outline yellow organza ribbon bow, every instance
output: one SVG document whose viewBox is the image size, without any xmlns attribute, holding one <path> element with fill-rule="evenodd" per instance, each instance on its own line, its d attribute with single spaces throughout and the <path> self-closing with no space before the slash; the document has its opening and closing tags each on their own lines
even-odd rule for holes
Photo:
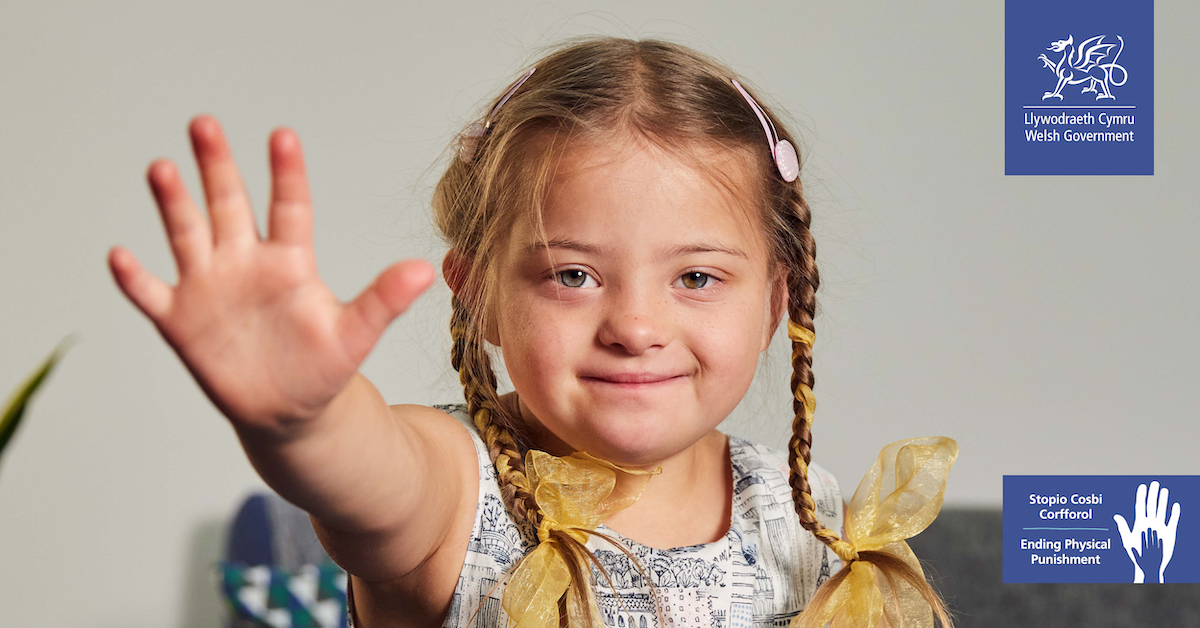
<svg viewBox="0 0 1200 628">
<path fill-rule="evenodd" d="M 640 497 L 650 476 L 661 472 L 661 468 L 650 471 L 623 468 L 583 452 L 560 458 L 539 450 L 530 450 L 526 456 L 526 472 L 531 490 L 543 517 L 537 531 L 540 544 L 519 563 L 505 589 L 501 605 L 510 617 L 512 628 L 559 628 L 559 602 L 572 586 L 567 545 L 573 540 L 582 545 L 595 528 L 612 514 L 630 506 Z M 574 594 L 567 596 L 566 605 L 569 624 L 574 626 L 590 615 L 594 625 L 604 625 L 589 587 L 586 605 L 581 607 Z M 581 565 L 584 577 L 590 577 L 590 566 Z"/>
<path fill-rule="evenodd" d="M 920 564 L 905 540 L 920 533 L 936 518 L 942 504 L 946 480 L 958 453 L 956 441 L 943 437 L 927 437 L 899 441 L 886 446 L 859 485 L 846 513 L 846 539 L 856 552 L 873 551 L 886 552 L 904 561 L 920 577 L 924 577 Z M 856 560 L 850 563 L 850 573 L 839 583 L 819 616 L 806 618 L 804 613 L 794 619 L 791 626 L 825 626 L 831 622 L 831 628 L 871 628 L 902 625 L 906 628 L 933 627 L 933 614 L 926 600 L 908 583 L 899 579 L 893 581 L 895 591 L 880 571 L 868 562 Z"/>
</svg>

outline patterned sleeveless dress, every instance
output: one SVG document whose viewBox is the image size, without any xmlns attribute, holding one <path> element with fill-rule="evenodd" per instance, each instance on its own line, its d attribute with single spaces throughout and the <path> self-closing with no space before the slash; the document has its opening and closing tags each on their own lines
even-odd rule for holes
<svg viewBox="0 0 1200 628">
<path fill-rule="evenodd" d="M 596 529 L 620 541 L 638 560 L 657 591 L 657 606 L 651 588 L 629 558 L 606 541 L 592 536 L 587 544 L 607 570 L 612 585 L 593 565 L 592 580 L 600 612 L 607 626 L 617 628 L 748 628 L 785 627 L 804 607 L 817 588 L 842 566 L 835 553 L 800 526 L 791 498 L 786 453 L 730 436 L 733 488 L 731 526 L 726 536 L 716 542 L 662 550 L 641 545 L 602 524 Z M 443 628 L 509 628 L 509 618 L 501 606 L 505 578 L 519 559 L 536 547 L 536 531 L 529 525 L 515 523 L 503 505 L 495 471 L 483 442 L 466 413 L 466 404 L 433 405 L 455 417 L 468 429 L 474 441 L 480 472 L 479 503 L 464 565 Z M 820 520 L 834 531 L 842 528 L 842 496 L 834 477 L 814 463 L 810 465 L 809 480 Z M 350 628 L 363 628 L 355 616 L 352 587 L 347 583 L 347 615 Z M 659 608 L 665 624 L 659 623 Z"/>
</svg>

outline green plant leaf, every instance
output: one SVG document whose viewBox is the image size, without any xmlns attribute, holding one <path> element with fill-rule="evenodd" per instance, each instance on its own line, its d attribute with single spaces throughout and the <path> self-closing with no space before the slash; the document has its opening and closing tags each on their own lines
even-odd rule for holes
<svg viewBox="0 0 1200 628">
<path fill-rule="evenodd" d="M 15 433 L 30 400 L 35 391 L 43 384 L 52 369 L 75 341 L 75 335 L 71 334 L 62 341 L 36 371 L 29 376 L 25 383 L 17 388 L 5 404 L 0 422 L 0 455 L 4 450 Z"/>
</svg>

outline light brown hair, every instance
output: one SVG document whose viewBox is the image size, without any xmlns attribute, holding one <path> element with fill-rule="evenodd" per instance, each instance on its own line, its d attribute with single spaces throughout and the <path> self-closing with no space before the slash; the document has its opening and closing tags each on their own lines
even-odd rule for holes
<svg viewBox="0 0 1200 628">
<path fill-rule="evenodd" d="M 436 186 L 433 201 L 436 225 L 451 249 L 466 254 L 461 286 L 453 300 L 451 365 L 459 372 L 469 414 L 489 449 L 506 504 L 516 521 L 536 526 L 541 519 L 525 475 L 523 455 L 530 446 L 519 419 L 501 407 L 495 376 L 484 343 L 485 325 L 495 297 L 496 260 L 517 220 L 530 220 L 541 234 L 543 202 L 557 160 L 566 145 L 598 140 L 614 133 L 635 133 L 703 169 L 702 151 L 717 149 L 741 156 L 753 174 L 748 181 L 733 181 L 718 171 L 711 172 L 722 184 L 740 186 L 739 196 L 750 200 L 766 238 L 771 276 L 786 276 L 788 316 L 797 324 L 812 331 L 819 281 L 809 207 L 802 192 L 801 179 L 786 183 L 775 168 L 760 120 L 729 79 L 737 78 L 726 66 L 685 46 L 663 41 L 591 37 L 564 41 L 535 63 L 536 71 L 495 114 L 488 134 L 481 139 L 470 162 L 454 159 Z M 826 544 L 844 552 L 844 542 L 818 520 L 806 472 L 811 456 L 811 428 L 797 394 L 801 385 L 814 386 L 811 349 L 803 343 L 792 342 L 793 433 L 788 447 L 792 495 L 801 525 Z M 905 564 L 865 552 L 858 558 L 873 563 L 890 580 L 896 577 L 917 586 L 944 625 L 950 625 L 941 602 L 925 580 Z M 809 606 L 824 604 L 831 584 L 843 579 L 850 568 L 848 560 L 841 571 L 820 588 Z M 760 97 L 755 97 L 783 139 L 800 145 Z M 588 569 L 574 569 L 578 587 L 587 587 Z"/>
</svg>

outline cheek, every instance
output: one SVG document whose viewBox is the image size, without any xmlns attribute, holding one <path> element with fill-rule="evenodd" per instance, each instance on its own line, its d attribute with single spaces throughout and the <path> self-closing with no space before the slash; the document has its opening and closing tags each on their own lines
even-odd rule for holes
<svg viewBox="0 0 1200 628">
<path fill-rule="evenodd" d="M 577 352 L 580 339 L 580 331 L 573 328 L 569 320 L 564 319 L 561 314 L 539 310 L 531 298 L 514 299 L 501 309 L 499 323 L 501 345 L 509 372 L 514 380 L 544 380 L 558 376 L 569 357 Z"/>
<path fill-rule="evenodd" d="M 719 317 L 709 318 L 703 326 L 703 336 L 694 345 L 709 356 L 710 361 L 718 360 L 728 368 L 743 368 L 747 362 L 753 363 L 757 360 L 761 350 L 765 330 L 766 312 L 759 303 L 747 301 L 739 307 L 731 309 Z"/>
</svg>

